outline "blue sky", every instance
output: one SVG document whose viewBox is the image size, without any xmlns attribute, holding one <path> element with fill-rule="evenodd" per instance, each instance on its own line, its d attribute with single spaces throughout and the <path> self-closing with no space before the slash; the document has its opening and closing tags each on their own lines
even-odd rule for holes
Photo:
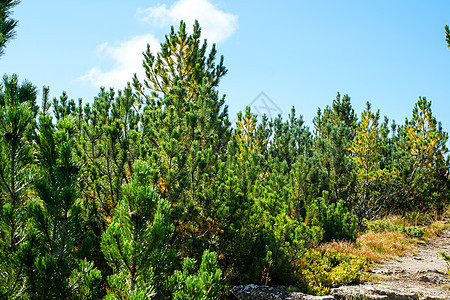
<svg viewBox="0 0 450 300">
<path fill-rule="evenodd" d="M 189 24 L 198 19 L 208 41 L 217 43 L 218 53 L 224 55 L 228 73 L 218 88 L 226 97 L 231 119 L 249 103 L 259 108 L 267 98 L 254 100 L 261 92 L 273 102 L 286 118 L 292 105 L 310 126 L 318 108 L 331 104 L 337 93 L 349 94 L 358 116 L 370 100 L 373 108 L 399 123 L 410 117 L 413 107 L 419 96 L 425 96 L 432 101 L 433 112 L 442 123 L 445 131 L 450 131 L 450 51 L 445 43 L 444 26 L 450 23 L 450 1 L 417 1 L 413 0 L 379 1 L 229 1 L 204 0 L 150 1 L 138 0 L 132 1 L 80 0 L 74 1 L 40 0 L 22 2 L 15 8 L 13 17 L 19 21 L 16 39 L 10 42 L 0 60 L 0 74 L 17 73 L 21 79 L 28 79 L 41 90 L 43 85 L 49 85 L 52 97 L 58 97 L 65 90 L 72 99 L 83 98 L 83 102 L 92 102 L 101 85 L 121 89 L 135 72 L 141 73 L 142 52 L 148 42 L 155 50 L 173 25 L 178 26 L 179 20 L 184 19 Z"/>
</svg>

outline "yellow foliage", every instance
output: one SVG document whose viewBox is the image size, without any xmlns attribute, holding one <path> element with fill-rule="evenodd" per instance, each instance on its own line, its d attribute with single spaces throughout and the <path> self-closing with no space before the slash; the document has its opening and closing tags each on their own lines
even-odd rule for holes
<svg viewBox="0 0 450 300">
<path fill-rule="evenodd" d="M 162 177 L 158 179 L 159 192 L 162 194 L 164 194 L 166 190 L 164 179 Z"/>
</svg>

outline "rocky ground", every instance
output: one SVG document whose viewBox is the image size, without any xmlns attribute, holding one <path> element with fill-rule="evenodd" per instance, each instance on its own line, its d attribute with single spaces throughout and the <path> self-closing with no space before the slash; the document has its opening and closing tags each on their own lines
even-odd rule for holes
<svg viewBox="0 0 450 300">
<path fill-rule="evenodd" d="M 271 288 L 262 286 L 252 285 L 234 287 L 232 290 L 233 295 L 238 299 L 324 299 L 396 299 L 400 300 L 415 299 L 450 299 L 450 278 L 447 274 L 448 265 L 440 256 L 439 252 L 443 252 L 450 253 L 450 232 L 447 231 L 429 242 L 423 245 L 418 246 L 413 253 L 375 265 L 372 270 L 373 276 L 373 282 L 354 286 L 344 286 L 332 289 L 329 296 L 309 296 L 302 293 L 291 293 L 282 288 Z"/>
<path fill-rule="evenodd" d="M 372 271 L 374 274 L 374 279 L 379 281 L 379 284 L 417 294 L 420 299 L 450 299 L 450 278 L 447 274 L 448 265 L 442 258 L 438 252 L 450 253 L 450 231 L 442 234 L 428 243 L 420 246 L 412 253 L 394 260 L 388 260 L 374 267 Z"/>
</svg>

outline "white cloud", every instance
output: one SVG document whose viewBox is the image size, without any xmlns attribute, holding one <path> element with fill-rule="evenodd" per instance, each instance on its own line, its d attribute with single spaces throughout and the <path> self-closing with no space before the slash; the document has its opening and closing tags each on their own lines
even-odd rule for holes
<svg viewBox="0 0 450 300">
<path fill-rule="evenodd" d="M 223 41 L 232 35 L 237 28 L 238 16 L 224 12 L 220 10 L 208 0 L 178 0 L 168 8 L 165 4 L 144 9 L 138 9 L 139 14 L 144 15 L 143 20 L 162 26 L 173 25 L 177 28 L 180 20 L 184 20 L 188 26 L 187 30 L 192 30 L 192 26 L 195 20 L 198 20 L 202 29 L 202 38 L 207 38 L 209 43 L 217 43 Z M 108 70 L 104 70 L 99 67 L 93 67 L 84 75 L 78 79 L 96 86 L 113 87 L 117 89 L 123 89 L 127 82 L 132 80 L 133 73 L 137 73 L 139 78 L 143 78 L 144 71 L 142 65 L 142 52 L 146 50 L 147 44 L 150 44 L 153 54 L 160 50 L 160 44 L 153 34 L 148 34 L 134 37 L 129 40 L 113 45 L 107 42 L 98 45 L 95 52 L 101 59 L 107 59 L 112 61 L 112 67 Z"/>
<path fill-rule="evenodd" d="M 117 89 L 121 89 L 125 87 L 126 83 L 129 81 L 131 82 L 133 74 L 136 73 L 141 79 L 144 72 L 142 65 L 143 55 L 142 57 L 142 52 L 146 50 L 147 44 L 150 44 L 153 54 L 160 48 L 158 40 L 151 34 L 136 36 L 129 40 L 113 45 L 106 42 L 97 46 L 96 53 L 101 57 L 113 60 L 113 65 L 111 69 L 105 71 L 95 66 L 79 79 L 95 86 L 113 87 Z"/>
<path fill-rule="evenodd" d="M 218 43 L 224 41 L 234 33 L 238 26 L 238 16 L 233 14 L 224 12 L 220 10 L 208 0 L 179 0 L 170 6 L 169 8 L 164 4 L 157 6 L 150 7 L 146 9 L 139 9 L 138 13 L 145 15 L 142 19 L 146 21 L 161 25 L 162 26 L 173 25 L 176 29 L 181 19 L 186 22 L 188 29 L 191 29 L 194 22 L 197 18 L 202 29 L 202 37 L 207 39 L 210 43 Z"/>
</svg>

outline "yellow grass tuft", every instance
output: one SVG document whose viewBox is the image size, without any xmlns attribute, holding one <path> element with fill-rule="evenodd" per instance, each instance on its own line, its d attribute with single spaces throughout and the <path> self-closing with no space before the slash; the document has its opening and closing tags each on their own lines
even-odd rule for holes
<svg viewBox="0 0 450 300">
<path fill-rule="evenodd" d="M 334 241 L 323 244 L 319 246 L 319 249 L 333 249 L 339 252 L 347 253 L 367 258 L 370 262 L 378 262 L 396 256 L 403 255 L 414 248 L 414 245 L 417 244 L 417 240 L 405 236 L 405 234 L 398 232 L 391 232 L 375 233 L 369 231 L 359 236 L 356 243 L 345 241 Z"/>
<path fill-rule="evenodd" d="M 361 249 L 373 254 L 374 257 L 378 257 L 373 261 L 378 261 L 384 259 L 390 258 L 394 256 L 398 256 L 403 255 L 407 252 L 412 250 L 417 241 L 414 239 L 406 237 L 404 233 L 398 232 L 381 232 L 383 233 L 366 232 L 359 237 L 357 241 Z"/>
<path fill-rule="evenodd" d="M 333 241 L 331 242 L 325 243 L 320 245 L 319 248 L 321 250 L 329 249 L 333 249 L 339 252 L 352 254 L 353 255 L 366 257 L 369 261 L 377 261 L 380 259 L 379 256 L 370 251 L 366 249 L 363 249 L 356 244 L 357 243 L 346 241 Z"/>
<path fill-rule="evenodd" d="M 433 223 L 426 227 L 425 232 L 423 238 L 426 239 L 432 238 L 436 236 L 437 235 L 441 234 L 445 231 L 449 229 L 450 229 L 450 224 L 447 223 L 443 221 L 437 221 Z"/>
</svg>

